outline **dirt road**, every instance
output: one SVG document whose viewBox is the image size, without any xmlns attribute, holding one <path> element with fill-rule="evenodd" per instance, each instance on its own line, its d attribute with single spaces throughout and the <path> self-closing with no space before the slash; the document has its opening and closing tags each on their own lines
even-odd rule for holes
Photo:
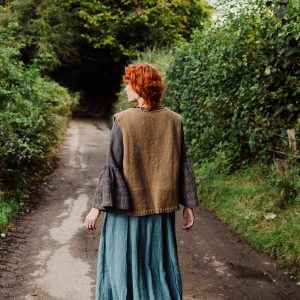
<svg viewBox="0 0 300 300">
<path fill-rule="evenodd" d="M 32 197 L 33 205 L 26 214 L 19 216 L 5 238 L 0 239 L 0 299 L 38 299 L 45 300 L 60 299 L 85 300 L 94 299 L 98 248 L 103 216 L 100 216 L 95 233 L 88 233 L 83 226 L 84 219 L 91 206 L 92 198 L 100 171 L 105 161 L 110 135 L 110 131 L 105 122 L 94 119 L 84 119 L 74 118 L 70 123 L 59 153 L 58 166 L 38 193 Z M 197 299 L 232 299 L 262 299 L 266 300 L 287 299 L 292 300 L 300 299 L 300 287 L 290 280 L 283 270 L 276 269 L 275 262 L 257 253 L 248 245 L 238 237 L 221 221 L 201 206 L 195 212 L 195 225 L 188 233 L 181 230 L 182 207 L 176 214 L 177 239 L 184 289 L 184 300 Z"/>
</svg>

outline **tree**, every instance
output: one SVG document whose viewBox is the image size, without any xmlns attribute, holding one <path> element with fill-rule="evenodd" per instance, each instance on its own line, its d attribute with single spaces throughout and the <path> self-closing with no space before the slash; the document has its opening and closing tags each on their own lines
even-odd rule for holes
<svg viewBox="0 0 300 300">
<path fill-rule="evenodd" d="M 95 48 L 110 48 L 111 50 L 120 54 L 117 58 L 121 55 L 131 56 L 137 53 L 137 50 L 143 50 L 147 47 L 152 46 L 163 47 L 168 45 L 172 45 L 175 41 L 189 39 L 193 29 L 198 28 L 202 28 L 204 22 L 211 14 L 211 7 L 203 0 L 184 0 L 174 1 L 166 0 L 158 1 L 146 0 L 142 1 L 130 0 L 108 1 L 87 1 L 71 0 L 72 5 L 76 8 L 77 13 L 80 18 L 84 20 L 84 25 L 86 32 L 82 36 L 88 40 Z"/>
</svg>

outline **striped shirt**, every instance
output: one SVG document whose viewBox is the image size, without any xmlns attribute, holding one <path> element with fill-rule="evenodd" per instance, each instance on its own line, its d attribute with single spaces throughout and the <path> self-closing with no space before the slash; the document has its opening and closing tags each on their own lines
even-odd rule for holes
<svg viewBox="0 0 300 300">
<path fill-rule="evenodd" d="M 116 119 L 111 130 L 110 143 L 105 164 L 100 173 L 98 182 L 93 199 L 93 207 L 101 210 L 108 211 L 123 212 L 131 210 L 130 199 L 130 194 L 123 175 L 123 138 L 119 123 Z M 180 199 L 179 203 L 185 207 L 193 208 L 198 206 L 197 187 L 195 177 L 187 155 L 185 142 L 184 140 L 183 128 L 181 124 L 182 136 L 182 152 L 180 165 L 179 186 Z"/>
</svg>

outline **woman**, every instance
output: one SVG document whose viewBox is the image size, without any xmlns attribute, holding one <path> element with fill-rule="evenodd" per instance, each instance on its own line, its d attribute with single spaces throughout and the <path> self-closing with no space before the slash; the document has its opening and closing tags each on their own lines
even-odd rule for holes
<svg viewBox="0 0 300 300">
<path fill-rule="evenodd" d="M 136 107 L 127 109 L 115 114 L 106 162 L 100 174 L 93 201 L 93 207 L 86 217 L 84 224 L 86 229 L 93 230 L 101 211 L 105 213 L 99 242 L 98 263 L 96 286 L 96 300 L 104 299 L 113 300 L 150 300 L 154 299 L 173 300 L 182 299 L 182 280 L 179 267 L 175 227 L 175 211 L 180 209 L 179 204 L 183 205 L 183 230 L 188 230 L 193 226 L 194 218 L 193 208 L 198 205 L 195 177 L 186 154 L 182 121 L 181 115 L 162 105 L 162 95 L 164 88 L 160 73 L 154 65 L 145 63 L 127 65 L 123 79 L 127 84 L 125 89 L 129 102 L 136 102 Z"/>
</svg>

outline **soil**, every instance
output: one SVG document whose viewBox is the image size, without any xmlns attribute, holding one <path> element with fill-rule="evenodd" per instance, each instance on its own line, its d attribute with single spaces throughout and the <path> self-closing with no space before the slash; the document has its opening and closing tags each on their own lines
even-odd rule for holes
<svg viewBox="0 0 300 300">
<path fill-rule="evenodd" d="M 103 213 L 99 218 L 94 232 L 87 231 L 83 225 L 85 217 L 91 207 L 91 202 L 101 169 L 105 162 L 110 138 L 110 130 L 105 120 L 76 116 L 70 122 L 66 133 L 57 155 L 57 166 L 45 180 L 39 191 L 30 196 L 30 203 L 26 213 L 18 215 L 8 230 L 3 233 L 7 236 L 0 239 L 0 299 L 41 299 L 45 300 L 64 299 L 94 299 L 98 248 L 103 218 Z M 262 299 L 267 300 L 286 299 L 293 300 L 300 299 L 300 287 L 290 277 L 289 271 L 279 268 L 275 261 L 257 252 L 245 241 L 237 235 L 221 220 L 213 213 L 201 205 L 195 211 L 195 224 L 189 231 L 182 231 L 182 209 L 176 212 L 176 223 L 178 251 L 183 282 L 184 300 L 197 299 L 231 299 Z"/>
</svg>

